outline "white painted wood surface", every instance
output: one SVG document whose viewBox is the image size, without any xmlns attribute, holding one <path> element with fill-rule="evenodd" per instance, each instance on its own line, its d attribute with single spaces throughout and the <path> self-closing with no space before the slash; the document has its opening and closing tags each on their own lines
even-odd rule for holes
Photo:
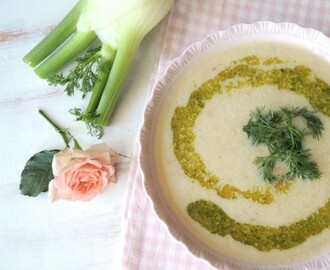
<svg viewBox="0 0 330 270">
<path fill-rule="evenodd" d="M 70 128 L 71 133 L 78 139 L 83 148 L 87 148 L 93 144 L 104 141 L 116 151 L 130 157 L 133 153 L 135 140 L 141 123 L 147 90 L 155 61 L 159 35 L 159 27 L 155 28 L 144 40 L 139 50 L 109 126 L 105 131 L 105 135 L 100 141 L 87 135 L 84 124 L 75 121 L 68 111 L 72 107 L 83 107 L 88 103 L 79 96 L 67 97 L 61 87 L 52 87 L 35 75 L 32 69 L 23 63 L 22 57 L 45 36 L 68 11 L 75 4 L 75 0 L 60 1 L 46 0 L 1 0 L 0 6 L 0 152 L 0 269 L 112 269 L 121 269 L 119 263 L 121 248 L 122 218 L 130 159 L 120 158 L 117 168 L 118 183 L 109 186 L 103 194 L 88 202 L 76 202 L 60 201 L 50 204 L 46 193 L 34 198 L 21 195 L 19 190 L 20 174 L 27 160 L 35 153 L 46 149 L 63 148 L 61 139 L 44 119 L 36 111 L 41 108 L 61 126 Z"/>
</svg>

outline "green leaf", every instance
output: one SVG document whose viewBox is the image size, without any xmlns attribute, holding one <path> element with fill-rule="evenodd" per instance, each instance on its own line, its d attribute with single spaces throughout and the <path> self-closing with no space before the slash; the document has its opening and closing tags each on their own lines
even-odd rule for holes
<svg viewBox="0 0 330 270">
<path fill-rule="evenodd" d="M 20 189 L 22 194 L 25 195 L 34 197 L 38 195 L 42 192 L 48 191 L 48 186 L 49 182 L 53 179 L 52 166 L 52 161 L 55 154 L 61 150 L 53 149 L 55 150 L 48 150 L 42 151 L 36 154 L 29 159 L 26 164 L 21 174 L 21 178 Z"/>
</svg>

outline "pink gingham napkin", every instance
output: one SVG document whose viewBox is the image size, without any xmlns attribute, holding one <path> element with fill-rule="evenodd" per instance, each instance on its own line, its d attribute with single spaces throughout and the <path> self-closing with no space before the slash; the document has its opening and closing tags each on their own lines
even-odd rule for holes
<svg viewBox="0 0 330 270">
<path fill-rule="evenodd" d="M 223 30 L 237 23 L 251 23 L 257 21 L 293 22 L 305 27 L 310 27 L 321 31 L 330 37 L 330 1 L 326 0 L 176 0 L 171 12 L 161 24 L 161 39 L 157 63 L 150 86 L 148 101 L 152 93 L 154 84 L 163 74 L 167 67 L 174 58 L 179 56 L 187 46 L 202 39 L 207 35 L 218 30 Z M 175 270 L 208 270 L 214 268 L 204 261 L 191 255 L 184 246 L 173 238 L 162 223 L 158 220 L 144 191 L 138 160 L 139 148 L 136 144 L 135 155 L 133 159 L 129 177 L 125 216 L 123 257 L 121 261 L 122 269 L 129 270 L 160 270 L 164 269 Z"/>
</svg>

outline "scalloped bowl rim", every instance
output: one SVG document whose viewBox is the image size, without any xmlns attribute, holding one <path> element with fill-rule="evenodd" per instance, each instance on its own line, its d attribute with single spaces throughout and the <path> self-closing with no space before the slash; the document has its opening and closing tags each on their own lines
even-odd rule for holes
<svg viewBox="0 0 330 270">
<path fill-rule="evenodd" d="M 140 150 L 138 158 L 143 181 L 143 188 L 149 200 L 156 215 L 176 241 L 180 243 L 193 255 L 207 262 L 214 267 L 225 269 L 292 269 L 315 269 L 316 266 L 330 266 L 330 252 L 326 256 L 302 263 L 286 265 L 247 264 L 243 262 L 229 258 L 222 254 L 213 254 L 205 247 L 196 242 L 192 237 L 183 231 L 183 226 L 176 220 L 174 216 L 166 206 L 165 200 L 161 195 L 157 181 L 153 181 L 155 176 L 150 157 L 150 139 L 152 135 L 156 112 L 157 109 L 165 95 L 164 93 L 171 83 L 189 63 L 202 54 L 222 46 L 227 42 L 241 41 L 245 38 L 250 36 L 261 38 L 291 38 L 303 41 L 310 42 L 311 46 L 315 46 L 316 52 L 330 61 L 330 39 L 325 35 L 319 31 L 311 28 L 305 28 L 294 23 L 288 22 L 283 22 L 260 21 L 250 24 L 240 24 L 234 25 L 225 30 L 215 32 L 208 35 L 202 40 L 194 43 L 187 47 L 180 56 L 171 61 L 163 75 L 154 86 L 151 98 L 150 98 L 146 107 L 138 141 Z"/>
</svg>

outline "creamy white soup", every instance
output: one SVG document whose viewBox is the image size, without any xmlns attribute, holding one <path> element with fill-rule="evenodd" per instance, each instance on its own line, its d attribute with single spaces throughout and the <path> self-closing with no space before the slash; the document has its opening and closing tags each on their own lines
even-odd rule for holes
<svg viewBox="0 0 330 270">
<path fill-rule="evenodd" d="M 187 67 L 171 85 L 160 107 L 156 123 L 153 152 L 156 165 L 156 173 L 167 202 L 175 216 L 194 237 L 211 249 L 237 260 L 256 263 L 284 264 L 304 261 L 319 255 L 330 248 L 330 166 L 330 86 L 330 64 L 309 50 L 286 43 L 257 41 L 225 49 L 219 49 L 200 58 Z M 265 181 L 261 167 L 255 161 L 257 157 L 264 157 L 270 154 L 269 148 L 264 144 L 254 145 L 243 128 L 251 118 L 251 114 L 258 108 L 273 112 L 283 108 L 290 110 L 304 108 L 323 123 L 322 135 L 318 138 L 306 135 L 303 139 L 302 147 L 309 150 L 310 158 L 317 166 L 320 174 L 311 180 L 300 177 L 285 179 L 278 176 L 275 182 Z M 308 130 L 305 120 L 298 117 L 293 124 L 298 129 L 303 131 Z M 279 171 L 281 175 L 289 169 L 278 162 L 274 167 L 272 173 Z"/>
</svg>

